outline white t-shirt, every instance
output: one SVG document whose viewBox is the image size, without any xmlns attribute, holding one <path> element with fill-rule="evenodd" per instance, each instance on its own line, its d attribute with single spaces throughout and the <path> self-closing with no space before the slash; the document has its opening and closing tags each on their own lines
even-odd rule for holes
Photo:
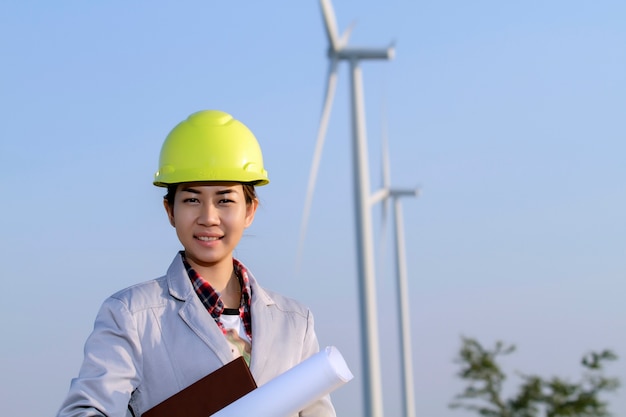
<svg viewBox="0 0 626 417">
<path fill-rule="evenodd" d="M 233 357 L 243 356 L 247 363 L 250 364 L 251 340 L 246 333 L 245 327 L 237 309 L 227 309 L 220 315 L 220 322 L 227 331 L 225 335 L 231 346 L 231 350 L 233 354 Z"/>
</svg>

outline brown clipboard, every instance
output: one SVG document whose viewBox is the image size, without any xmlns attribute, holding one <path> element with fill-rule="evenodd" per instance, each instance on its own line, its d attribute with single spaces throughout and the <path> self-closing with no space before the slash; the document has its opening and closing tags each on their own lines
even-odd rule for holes
<svg viewBox="0 0 626 417">
<path fill-rule="evenodd" d="M 243 357 L 241 356 L 232 361 L 206 376 L 145 412 L 141 417 L 208 417 L 257 388 L 256 383 Z"/>
</svg>

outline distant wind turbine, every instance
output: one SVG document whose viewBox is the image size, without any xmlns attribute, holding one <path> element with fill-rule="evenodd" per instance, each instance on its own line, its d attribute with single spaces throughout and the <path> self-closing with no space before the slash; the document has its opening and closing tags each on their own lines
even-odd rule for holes
<svg viewBox="0 0 626 417">
<path fill-rule="evenodd" d="M 396 284 L 399 328 L 400 332 L 401 374 L 403 390 L 402 395 L 403 417 L 415 417 L 415 409 L 414 390 L 409 303 L 408 294 L 408 275 L 406 265 L 406 257 L 402 209 L 399 199 L 404 196 L 417 197 L 420 189 L 403 189 L 391 187 L 390 168 L 387 130 L 386 121 L 383 121 L 382 146 L 382 173 L 383 187 L 372 196 L 372 204 L 382 201 L 383 226 L 386 225 L 389 210 L 388 206 L 392 203 L 394 210 L 394 237 Z"/>
<path fill-rule="evenodd" d="M 339 38 L 335 16 L 330 0 L 320 0 L 327 35 L 329 43 L 328 56 L 330 60 L 326 92 L 310 174 L 303 217 L 298 255 L 299 259 L 306 230 L 320 160 L 336 87 L 338 63 L 342 60 L 348 61 L 350 65 L 352 100 L 353 162 L 354 195 L 360 307 L 363 369 L 364 375 L 364 412 L 366 417 L 383 417 L 380 358 L 377 317 L 373 238 L 371 216 L 372 199 L 370 193 L 368 159 L 361 69 L 359 65 L 361 60 L 391 60 L 395 52 L 392 45 L 385 48 L 355 48 L 346 46 L 352 29 L 350 28 Z"/>
</svg>

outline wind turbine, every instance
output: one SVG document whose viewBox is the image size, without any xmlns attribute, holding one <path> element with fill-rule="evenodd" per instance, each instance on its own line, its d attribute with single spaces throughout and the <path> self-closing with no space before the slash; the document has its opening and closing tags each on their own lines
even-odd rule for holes
<svg viewBox="0 0 626 417">
<path fill-rule="evenodd" d="M 396 188 L 391 187 L 387 132 L 386 123 L 383 121 L 382 150 L 382 169 L 383 187 L 372 196 L 372 204 L 383 201 L 383 224 L 385 226 L 389 203 L 393 203 L 394 215 L 394 237 L 396 284 L 399 327 L 400 331 L 401 375 L 403 390 L 402 395 L 403 417 L 415 417 L 415 408 L 410 321 L 410 312 L 408 294 L 408 277 L 406 265 L 406 256 L 404 240 L 404 230 L 402 210 L 399 198 L 407 196 L 417 197 L 420 189 Z"/>
<path fill-rule="evenodd" d="M 338 65 L 341 60 L 348 61 L 350 66 L 353 145 L 353 164 L 354 194 L 359 295 L 360 299 L 361 341 L 364 378 L 364 412 L 366 417 L 383 417 L 381 375 L 377 316 L 373 239 L 371 213 L 372 199 L 370 193 L 368 158 L 361 68 L 359 64 L 363 60 L 391 60 L 395 52 L 393 45 L 383 48 L 356 48 L 347 46 L 351 27 L 339 38 L 334 11 L 330 0 L 320 0 L 327 35 L 329 43 L 328 56 L 330 60 L 326 92 L 311 170 L 303 215 L 300 243 L 301 248 L 305 233 L 326 132 L 336 87 Z"/>
</svg>

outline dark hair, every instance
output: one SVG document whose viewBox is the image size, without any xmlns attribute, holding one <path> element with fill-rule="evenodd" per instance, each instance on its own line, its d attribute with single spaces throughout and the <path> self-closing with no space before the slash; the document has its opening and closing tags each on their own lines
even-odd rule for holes
<svg viewBox="0 0 626 417">
<path fill-rule="evenodd" d="M 242 183 L 243 190 L 246 204 L 251 204 L 257 197 L 256 189 L 254 185 L 250 183 Z M 176 191 L 178 187 L 178 183 L 174 184 L 167 184 L 167 192 L 164 198 L 171 209 L 173 209 L 174 205 Z"/>
<path fill-rule="evenodd" d="M 164 194 L 164 199 L 167 203 L 170 208 L 173 208 L 174 204 L 176 191 L 178 186 L 178 184 L 168 184 L 167 187 L 167 192 L 165 196 Z"/>
</svg>

